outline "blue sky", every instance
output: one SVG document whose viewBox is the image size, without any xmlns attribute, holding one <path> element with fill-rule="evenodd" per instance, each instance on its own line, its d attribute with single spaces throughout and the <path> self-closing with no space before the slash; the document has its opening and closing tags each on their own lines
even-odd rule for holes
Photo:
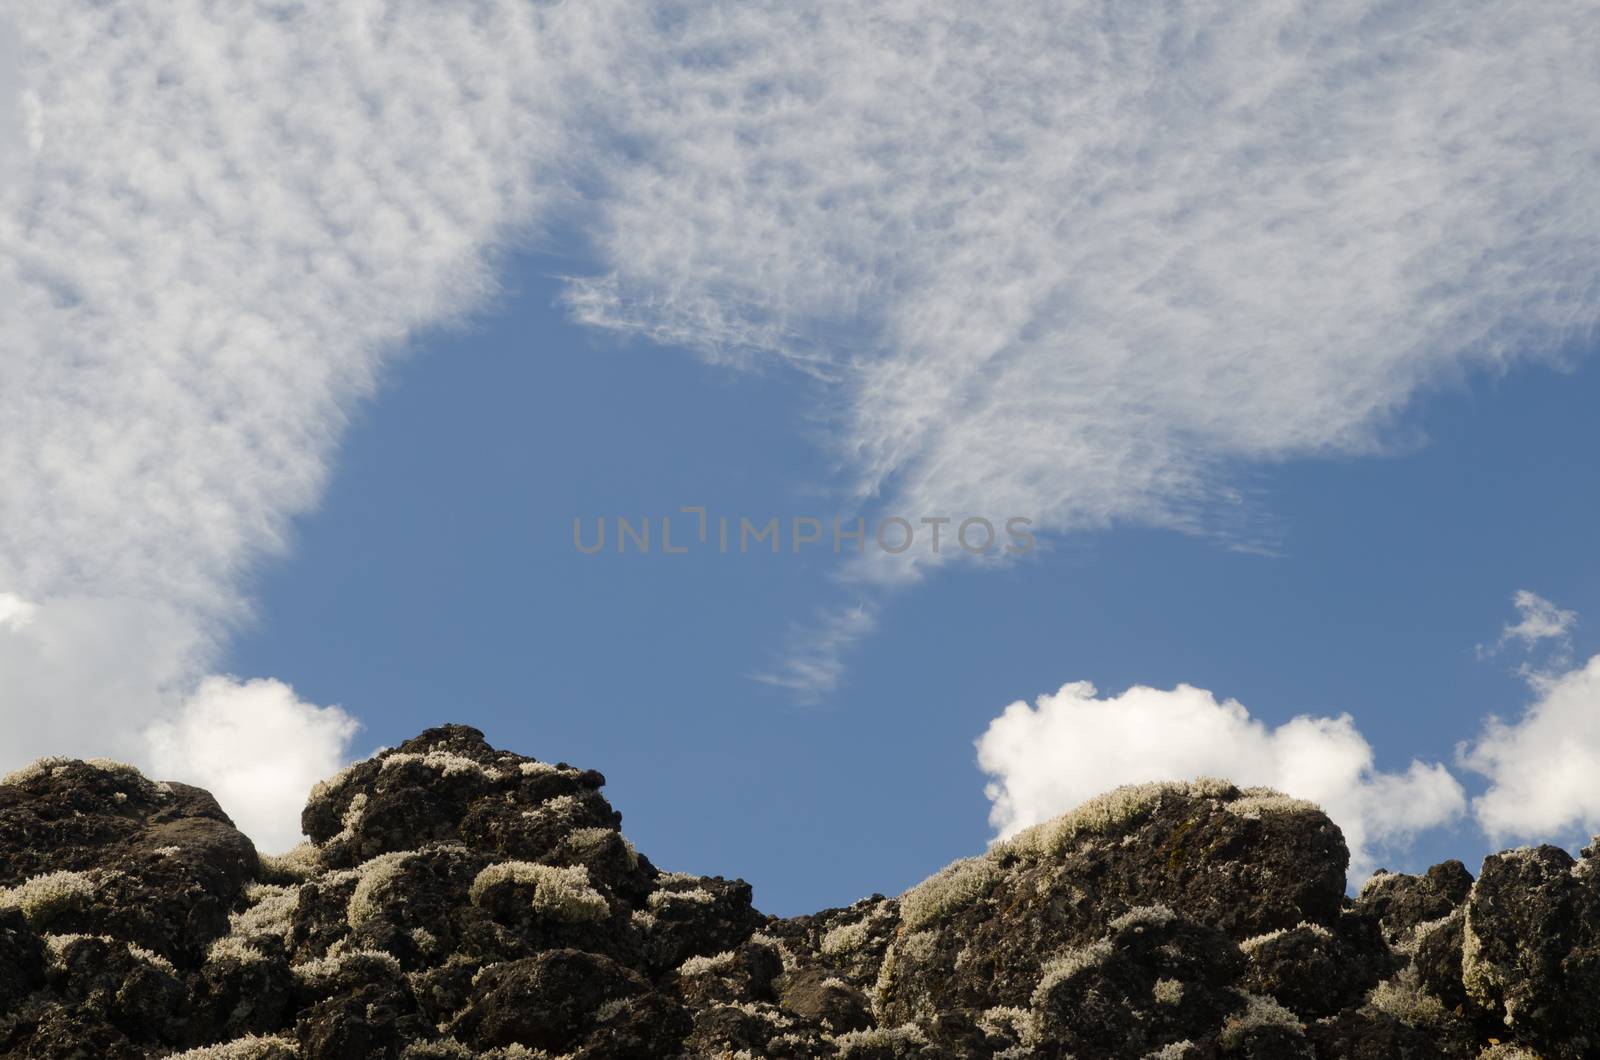
<svg viewBox="0 0 1600 1060">
<path fill-rule="evenodd" d="M 259 574 L 257 616 L 226 657 L 230 672 L 287 674 L 310 701 L 345 705 L 366 723 L 357 745 L 370 750 L 447 719 L 478 725 L 498 744 L 605 770 L 628 833 L 664 866 L 748 877 L 764 907 L 787 914 L 901 889 L 990 836 L 973 741 L 1004 704 L 1086 678 L 1105 691 L 1188 682 L 1240 700 L 1268 722 L 1351 711 L 1386 769 L 1418 756 L 1447 762 L 1487 712 L 1517 713 L 1530 695 L 1513 671 L 1521 656 L 1477 657 L 1511 618 L 1511 591 L 1527 586 L 1579 611 L 1600 612 L 1600 571 L 1593 562 L 1600 424 L 1589 414 L 1600 394 L 1594 371 L 1529 370 L 1446 390 L 1421 402 L 1408 443 L 1386 458 L 1294 462 L 1250 473 L 1255 524 L 1278 539 L 1275 555 L 1238 551 L 1204 537 L 1136 527 L 1053 539 L 1046 553 L 1006 571 L 947 570 L 892 598 L 877 630 L 861 639 L 839 688 L 812 705 L 750 679 L 783 650 L 788 623 L 849 597 L 833 555 L 579 555 L 569 539 L 573 515 L 663 513 L 685 503 L 754 514 L 831 513 L 808 488 L 826 485 L 831 469 L 804 435 L 816 426 L 789 380 L 704 365 L 682 350 L 595 339 L 555 306 L 561 261 L 525 256 L 508 265 L 497 305 L 468 327 L 422 338 L 352 427 L 323 509 L 298 524 L 293 558 Z M 1429 834 L 1403 857 L 1406 869 L 1489 849 L 1466 824 Z"/>
<path fill-rule="evenodd" d="M 1319 802 L 1346 831 L 1353 875 L 1523 841 L 1577 842 L 1600 830 L 1600 662 L 1593 550 L 1600 124 L 1600 10 L 1497 0 L 1360 0 L 1350 4 L 862 3 L 858 0 L 423 4 L 223 5 L 199 11 L 66 0 L 0 26 L 0 768 L 48 754 L 107 755 L 210 788 L 263 848 L 291 846 L 306 789 L 356 756 L 447 719 L 477 723 L 503 746 L 605 769 L 631 834 L 666 866 L 748 875 L 766 908 L 788 912 L 903 887 L 934 867 L 1120 783 L 1210 772 Z M 577 555 L 573 517 L 659 517 L 695 503 L 736 518 L 1029 517 L 1042 547 L 1002 563 L 925 554 Z"/>
</svg>

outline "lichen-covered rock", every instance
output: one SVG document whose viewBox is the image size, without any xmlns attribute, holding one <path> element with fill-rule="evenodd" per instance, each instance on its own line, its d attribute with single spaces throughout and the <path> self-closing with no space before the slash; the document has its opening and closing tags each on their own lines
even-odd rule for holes
<svg viewBox="0 0 1600 1060">
<path fill-rule="evenodd" d="M 1579 861 L 1552 847 L 1490 857 L 1477 883 L 1454 861 L 1417 876 L 1382 873 L 1353 902 L 1344 896 L 1345 843 L 1315 806 L 1213 779 L 1122 788 L 949 867 L 897 898 L 874 895 L 850 906 L 792 918 L 763 917 L 744 881 L 660 871 L 625 839 L 599 773 L 498 751 L 467 726 L 444 726 L 383 752 L 316 787 L 301 818 L 310 841 L 285 855 L 261 858 L 204 791 L 150 780 L 116 763 L 46 759 L 0 783 L 0 1056 L 260 1060 L 924 1060 L 1097 1058 L 1466 1060 L 1480 1056 L 1600 1056 L 1600 866 L 1593 848 Z"/>
<path fill-rule="evenodd" d="M 1470 894 L 1462 926 L 1462 981 L 1467 997 L 1506 1028 L 1507 1035 L 1547 1056 L 1576 1058 L 1600 1053 L 1600 866 L 1591 855 L 1579 863 L 1557 846 L 1539 846 L 1489 856 Z"/>
<path fill-rule="evenodd" d="M 20 908 L 36 930 L 47 933 L 109 935 L 136 943 L 185 968 L 200 964 L 211 941 L 227 930 L 228 914 L 258 866 L 255 850 L 208 793 L 185 784 L 152 782 L 131 767 L 111 762 L 46 759 L 0 782 L 0 907 Z"/>
<path fill-rule="evenodd" d="M 1411 875 L 1380 870 L 1365 883 L 1355 904 L 1356 911 L 1378 918 L 1387 939 L 1392 944 L 1401 944 L 1419 925 L 1445 918 L 1462 906 L 1471 890 L 1473 879 L 1461 862 L 1453 859 L 1430 867 L 1423 875 Z"/>
<path fill-rule="evenodd" d="M 900 928 L 884 959 L 876 998 L 884 1019 L 924 1019 L 929 1011 L 978 1013 L 995 1006 L 1027 1006 L 1052 953 L 1096 941 L 1114 919 L 1137 907 L 1158 904 L 1238 940 L 1301 924 L 1335 925 L 1341 916 L 1347 850 L 1338 829 L 1315 807 L 1257 790 L 1243 791 L 1223 781 L 1151 785 L 1122 788 L 999 844 L 984 855 L 957 862 L 900 897 Z"/>
</svg>

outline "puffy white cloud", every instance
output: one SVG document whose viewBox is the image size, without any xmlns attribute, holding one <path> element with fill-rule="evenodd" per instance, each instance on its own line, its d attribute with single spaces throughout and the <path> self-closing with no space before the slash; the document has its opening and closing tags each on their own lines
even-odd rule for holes
<svg viewBox="0 0 1600 1060">
<path fill-rule="evenodd" d="M 1600 655 L 1565 673 L 1540 674 L 1531 681 L 1537 698 L 1514 724 L 1492 716 L 1477 739 L 1460 747 L 1461 764 L 1488 777 L 1488 790 L 1473 800 L 1473 811 L 1484 830 L 1497 842 L 1511 837 L 1564 840 L 1585 839 L 1600 833 Z"/>
<path fill-rule="evenodd" d="M 216 675 L 203 681 L 175 718 L 160 720 L 146 734 L 150 766 L 164 776 L 178 776 L 209 789 L 241 828 L 266 852 L 282 852 L 300 841 L 298 809 L 315 783 L 333 774 L 342 764 L 359 723 L 337 707 L 320 707 L 300 701 L 290 687 L 276 680 L 241 681 Z"/>
<path fill-rule="evenodd" d="M 1370 876 L 1379 850 L 1406 842 L 1418 832 L 1451 822 L 1466 806 L 1463 789 L 1444 766 L 1413 760 L 1403 774 L 1376 771 L 1373 752 L 1347 713 L 1335 718 L 1300 716 L 1271 729 L 1231 698 L 1219 702 L 1211 692 L 1183 684 L 1169 691 L 1135 685 L 1119 695 L 1098 697 L 1093 684 L 1075 681 L 1029 705 L 1021 700 L 1008 706 L 977 741 L 979 767 L 994 778 L 985 790 L 992 801 L 990 820 L 1002 837 L 1065 811 L 1110 788 L 1126 783 L 1218 776 L 1246 786 L 1263 785 L 1318 803 L 1342 829 L 1351 852 L 1351 878 Z"/>
</svg>

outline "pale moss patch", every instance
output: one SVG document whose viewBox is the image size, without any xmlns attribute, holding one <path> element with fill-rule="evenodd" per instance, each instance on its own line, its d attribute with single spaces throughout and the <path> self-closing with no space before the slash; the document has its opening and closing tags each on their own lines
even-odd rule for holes
<svg viewBox="0 0 1600 1060">
<path fill-rule="evenodd" d="M 295 887 L 273 884 L 255 883 L 246 888 L 245 897 L 251 904 L 244 909 L 230 915 L 230 931 L 228 935 L 214 940 L 208 948 L 207 960 L 214 961 L 229 959 L 250 963 L 266 959 L 265 954 L 252 944 L 255 937 L 274 936 L 287 942 L 293 930 L 293 915 L 298 904 L 299 890 Z"/>
<path fill-rule="evenodd" d="M 298 1055 L 298 1044 L 291 1038 L 279 1036 L 257 1036 L 252 1034 L 226 1043 L 201 1047 L 169 1055 L 166 1060 L 274 1060 L 281 1057 L 294 1057 Z"/>
<path fill-rule="evenodd" d="M 739 962 L 739 955 L 733 951 L 725 951 L 714 956 L 690 956 L 678 968 L 676 974 L 681 978 L 690 978 L 702 975 L 720 975 L 735 969 Z"/>
<path fill-rule="evenodd" d="M 349 781 L 357 767 L 363 763 L 358 761 L 347 766 L 340 770 L 332 776 L 314 784 L 309 796 L 308 802 L 324 799 L 333 795 Z"/>
<path fill-rule="evenodd" d="M 909 890 L 900 899 L 900 909 L 905 929 L 914 931 L 943 919 L 955 912 L 974 903 L 987 894 L 1000 875 L 998 866 L 989 858 L 980 856 L 958 860 Z"/>
<path fill-rule="evenodd" d="M 1292 931 L 1307 930 L 1320 939 L 1327 940 L 1332 938 L 1332 933 L 1324 926 L 1307 921 L 1302 921 L 1293 928 L 1282 928 L 1246 939 L 1239 944 L 1242 951 L 1248 954 L 1268 944 L 1284 937 Z"/>
<path fill-rule="evenodd" d="M 1179 980 L 1168 978 L 1161 978 L 1156 980 L 1153 989 L 1154 1000 L 1159 1004 L 1171 1006 L 1181 1003 L 1185 992 L 1184 986 Z"/>
<path fill-rule="evenodd" d="M 587 868 L 582 866 L 564 867 L 549 866 L 523 861 L 508 861 L 489 866 L 480 872 L 473 882 L 469 893 L 472 903 L 481 905 L 487 890 L 504 886 L 531 886 L 533 890 L 531 904 L 535 910 L 562 921 L 572 923 L 603 920 L 611 914 L 609 902 L 594 888 Z"/>
<path fill-rule="evenodd" d="M 593 857 L 601 853 L 613 842 L 620 842 L 622 846 L 630 868 L 637 868 L 639 861 L 637 850 L 631 842 L 614 829 L 596 826 L 575 829 L 565 835 L 562 842 L 565 847 L 581 858 Z"/>
<path fill-rule="evenodd" d="M 446 750 L 432 750 L 425 753 L 397 752 L 381 759 L 380 770 L 384 772 L 404 764 L 417 763 L 444 776 L 467 775 L 482 775 L 492 779 L 502 779 L 505 773 L 493 766 L 485 766 L 476 760 Z"/>
<path fill-rule="evenodd" d="M 1109 928 L 1113 931 L 1121 931 L 1131 929 L 1160 928 L 1168 926 L 1175 918 L 1175 914 L 1170 907 L 1160 903 L 1136 907 L 1109 922 Z"/>
<path fill-rule="evenodd" d="M 1023 1044 L 1029 1044 L 1033 1042 L 1035 1034 L 1035 1026 L 1033 1014 L 1024 1008 L 1000 1006 L 989 1009 L 980 1014 L 976 1022 L 980 1028 L 990 1035 L 1009 1037 Z"/>
<path fill-rule="evenodd" d="M 1168 794 L 1189 795 L 1192 786 L 1183 782 L 1153 782 L 1120 787 L 1091 799 L 1065 814 L 1026 829 L 1008 839 L 997 842 L 991 849 L 991 856 L 1035 860 L 1058 857 L 1081 838 L 1120 835 L 1150 816 Z"/>
<path fill-rule="evenodd" d="M 647 905 L 653 911 L 660 912 L 664 907 L 676 904 L 690 904 L 705 905 L 714 903 L 717 897 L 708 890 L 698 888 L 686 891 L 675 891 L 655 890 L 647 897 Z"/>
<path fill-rule="evenodd" d="M 835 1036 L 833 1041 L 837 1048 L 840 1060 L 874 1054 L 886 1049 L 893 1052 L 929 1049 L 930 1044 L 924 1032 L 912 1023 L 891 1028 L 874 1028 L 849 1032 Z"/>
<path fill-rule="evenodd" d="M 1143 1060 L 1185 1060 L 1195 1048 L 1193 1041 L 1187 1039 L 1167 1044 L 1160 1049 L 1147 1055 Z"/>
<path fill-rule="evenodd" d="M 0 907 L 11 907 L 19 909 L 28 921 L 36 926 L 58 913 L 68 909 L 79 908 L 91 898 L 94 892 L 94 885 L 87 873 L 63 870 L 33 877 L 13 888 L 0 889 Z"/>
<path fill-rule="evenodd" d="M 820 944 L 821 953 L 828 956 L 840 956 L 860 948 L 869 938 L 869 924 L 863 920 L 833 928 L 822 937 Z"/>
<path fill-rule="evenodd" d="M 347 964 L 357 961 L 374 963 L 396 979 L 402 978 L 403 974 L 398 961 L 393 955 L 379 950 L 363 949 L 337 952 L 331 952 L 326 956 L 292 966 L 291 970 L 297 979 L 309 986 L 315 987 L 324 985 L 338 975 Z"/>
<path fill-rule="evenodd" d="M 21 785 L 36 779 L 48 777 L 59 767 L 72 763 L 74 759 L 61 756 L 46 756 L 38 759 L 28 765 L 6 774 L 0 781 L 0 785 Z"/>
<path fill-rule="evenodd" d="M 416 851 L 399 851 L 383 854 L 371 859 L 356 868 L 357 883 L 347 903 L 347 923 L 354 930 L 377 915 L 381 908 L 381 895 L 403 870 L 405 863 L 416 855 Z"/>
<path fill-rule="evenodd" d="M 320 854 L 316 846 L 309 841 L 303 841 L 292 849 L 279 855 L 259 854 L 258 859 L 262 877 L 271 883 L 305 882 L 315 876 L 321 869 Z"/>
<path fill-rule="evenodd" d="M 1269 789 L 1256 788 L 1246 790 L 1243 797 L 1224 804 L 1227 812 L 1246 818 L 1257 819 L 1264 816 L 1286 814 L 1321 813 L 1320 807 L 1309 801 L 1290 797 Z"/>
<path fill-rule="evenodd" d="M 571 769 L 562 769 L 551 763 L 535 761 L 520 762 L 519 771 L 523 776 L 570 775 L 574 774 L 578 771 Z"/>
<path fill-rule="evenodd" d="M 1088 945 L 1069 949 L 1047 962 L 1041 970 L 1041 978 L 1033 995 L 1034 1007 L 1041 1007 L 1047 1002 L 1049 994 L 1058 986 L 1084 972 L 1099 966 L 1115 952 L 1110 942 L 1103 940 Z"/>
<path fill-rule="evenodd" d="M 366 793 L 358 793 L 352 797 L 341 817 L 341 831 L 328 839 L 328 845 L 335 844 L 353 839 L 363 817 L 368 800 Z"/>
<path fill-rule="evenodd" d="M 1367 1002 L 1369 1006 L 1411 1026 L 1426 1029 L 1436 1028 L 1447 1022 L 1448 1014 L 1443 1002 L 1422 990 L 1414 967 L 1407 967 L 1391 979 L 1381 982 L 1368 993 Z"/>
<path fill-rule="evenodd" d="M 148 782 L 140 770 L 130 764 L 102 757 L 84 760 L 85 765 L 100 771 L 141 784 Z"/>
<path fill-rule="evenodd" d="M 94 940 L 110 945 L 121 944 L 129 955 L 176 978 L 176 969 L 165 957 L 133 943 L 106 935 L 71 934 L 48 934 L 44 936 L 51 963 L 59 968 L 68 946 L 81 940 Z"/>
<path fill-rule="evenodd" d="M 1303 1037 L 1304 1026 L 1294 1013 L 1272 998 L 1248 993 L 1244 995 L 1246 1003 L 1244 1010 L 1227 1018 L 1218 1039 L 1219 1043 L 1225 1048 L 1242 1046 L 1253 1031 L 1270 1027 L 1280 1028 Z"/>
</svg>

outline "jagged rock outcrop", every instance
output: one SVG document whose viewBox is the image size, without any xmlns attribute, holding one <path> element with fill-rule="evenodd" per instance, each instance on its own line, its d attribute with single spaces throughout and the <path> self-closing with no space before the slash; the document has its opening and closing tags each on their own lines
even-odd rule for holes
<svg viewBox="0 0 1600 1060">
<path fill-rule="evenodd" d="M 978 1058 L 1580 1058 L 1600 1055 L 1600 847 L 1575 858 L 1550 846 L 1492 856 L 1476 881 L 1455 861 L 1416 876 L 1380 873 L 1352 900 L 1344 894 L 1346 851 L 1340 831 L 1313 805 L 1212 780 L 1125 787 L 949 867 L 904 894 L 794 918 L 763 917 L 743 881 L 661 872 L 624 839 L 600 774 L 496 750 L 474 729 L 447 725 L 356 765 L 312 791 L 301 822 L 310 841 L 284 857 L 260 857 L 207 793 L 106 762 L 44 760 L 0 783 L 0 1055 L 21 1057 L 350 1058 L 677 1058 L 890 1060 Z"/>
</svg>

